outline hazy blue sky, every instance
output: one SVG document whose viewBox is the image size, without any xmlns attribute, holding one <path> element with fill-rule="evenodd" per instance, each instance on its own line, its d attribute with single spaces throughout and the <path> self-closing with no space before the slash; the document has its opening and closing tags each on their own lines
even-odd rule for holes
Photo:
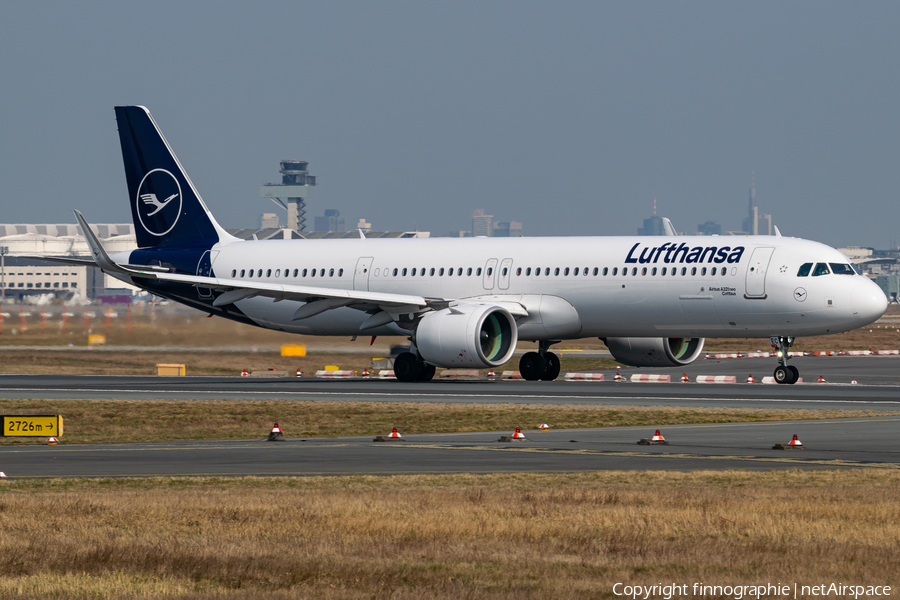
<svg viewBox="0 0 900 600">
<path fill-rule="evenodd" d="M 635 233 L 657 197 L 660 213 L 689 233 L 707 219 L 738 230 L 746 210 L 751 171 L 756 173 L 758 205 L 784 233 L 839 244 L 886 246 L 900 238 L 898 192 L 900 169 L 900 2 L 443 2 L 3 2 L 0 9 L 0 222 L 73 222 L 71 208 L 80 208 L 92 222 L 131 221 L 112 106 L 141 103 L 149 108 L 214 214 L 225 227 L 258 226 L 260 213 L 276 208 L 257 196 L 260 183 L 278 180 L 278 159 L 306 158 L 320 183 L 310 214 L 337 207 L 352 223 L 364 216 L 378 229 L 425 229 L 437 233 L 470 228 L 472 208 L 484 208 L 498 220 L 521 220 L 528 235 Z"/>
</svg>

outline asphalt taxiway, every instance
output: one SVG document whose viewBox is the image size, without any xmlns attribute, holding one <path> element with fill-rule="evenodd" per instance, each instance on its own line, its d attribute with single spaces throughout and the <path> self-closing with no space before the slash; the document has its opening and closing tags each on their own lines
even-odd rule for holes
<svg viewBox="0 0 900 600">
<path fill-rule="evenodd" d="M 292 438 L 289 425 L 282 422 L 288 441 L 269 443 L 261 440 L 195 441 L 91 445 L 16 445 L 0 447 L 0 469 L 12 477 L 59 477 L 323 475 L 528 471 L 569 471 L 610 469 L 843 468 L 900 469 L 900 443 L 897 438 L 900 416 L 828 420 L 667 426 L 662 429 L 670 446 L 639 446 L 637 440 L 652 435 L 654 427 L 535 431 L 523 423 L 528 442 L 498 443 L 499 432 L 414 435 L 396 443 L 375 443 L 371 437 L 315 438 Z M 466 380 L 403 384 L 391 379 L 326 380 L 303 378 L 177 377 L 0 375 L 0 399 L 40 398 L 58 399 L 64 415 L 66 399 L 275 399 L 292 400 L 639 405 L 900 410 L 900 356 L 878 357 L 804 357 L 792 361 L 810 381 L 822 374 L 828 382 L 791 385 L 678 383 L 681 374 L 734 375 L 741 381 L 750 373 L 759 378 L 773 367 L 772 359 L 703 360 L 684 369 L 653 370 L 673 376 L 674 383 L 471 381 Z M 787 451 L 771 449 L 775 443 L 787 443 L 796 432 L 807 449 Z M 627 377 L 636 370 L 622 370 Z"/>
<path fill-rule="evenodd" d="M 0 468 L 14 478 L 192 476 L 252 476 L 385 475 L 470 472 L 475 473 L 520 471 L 541 472 L 568 472 L 592 470 L 701 469 L 861 468 L 883 470 L 900 470 L 900 445 L 895 441 L 900 416 L 833 420 L 665 426 L 661 430 L 670 445 L 642 446 L 637 441 L 652 436 L 654 427 L 635 427 L 543 431 L 525 430 L 527 441 L 500 443 L 498 433 L 468 433 L 409 435 L 401 442 L 374 442 L 372 437 L 294 438 L 286 426 L 284 443 L 259 440 L 162 442 L 156 443 L 0 447 Z M 772 445 L 788 443 L 796 433 L 806 450 L 774 450 Z"/>
</svg>

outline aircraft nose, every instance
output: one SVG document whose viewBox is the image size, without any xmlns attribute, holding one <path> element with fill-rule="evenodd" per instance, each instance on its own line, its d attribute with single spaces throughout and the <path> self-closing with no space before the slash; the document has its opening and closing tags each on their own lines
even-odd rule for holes
<svg viewBox="0 0 900 600">
<path fill-rule="evenodd" d="M 867 324 L 874 322 L 883 315 L 887 307 L 887 299 L 884 293 L 878 285 L 868 279 L 867 281 L 860 281 L 864 285 L 859 285 L 852 296 L 853 310 L 858 316 L 860 320 Z"/>
</svg>

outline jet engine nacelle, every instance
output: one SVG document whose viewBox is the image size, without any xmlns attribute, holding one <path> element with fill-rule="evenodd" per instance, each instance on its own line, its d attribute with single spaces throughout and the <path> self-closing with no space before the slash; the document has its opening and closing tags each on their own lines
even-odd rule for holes
<svg viewBox="0 0 900 600">
<path fill-rule="evenodd" d="M 422 359 L 427 363 L 447 368 L 492 368 L 502 365 L 511 358 L 516 347 L 518 334 L 515 320 L 507 310 L 498 306 L 475 304 L 463 304 L 426 314 L 418 324 L 415 335 L 415 344 Z"/>
<path fill-rule="evenodd" d="M 619 362 L 631 366 L 655 366 L 659 367 L 674 366 L 684 366 L 694 361 L 700 356 L 705 342 L 705 338 L 606 338 L 604 341 L 613 357 Z"/>
</svg>

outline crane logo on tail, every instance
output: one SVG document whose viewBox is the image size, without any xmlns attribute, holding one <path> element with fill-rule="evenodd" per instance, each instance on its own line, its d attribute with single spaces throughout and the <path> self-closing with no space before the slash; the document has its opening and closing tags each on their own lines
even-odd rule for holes
<svg viewBox="0 0 900 600">
<path fill-rule="evenodd" d="M 163 169 L 154 169 L 146 174 L 140 184 L 135 202 L 135 208 L 138 219 L 145 230 L 155 236 L 163 236 L 170 232 L 175 226 L 182 212 L 182 197 L 180 184 L 172 173 Z"/>
</svg>

